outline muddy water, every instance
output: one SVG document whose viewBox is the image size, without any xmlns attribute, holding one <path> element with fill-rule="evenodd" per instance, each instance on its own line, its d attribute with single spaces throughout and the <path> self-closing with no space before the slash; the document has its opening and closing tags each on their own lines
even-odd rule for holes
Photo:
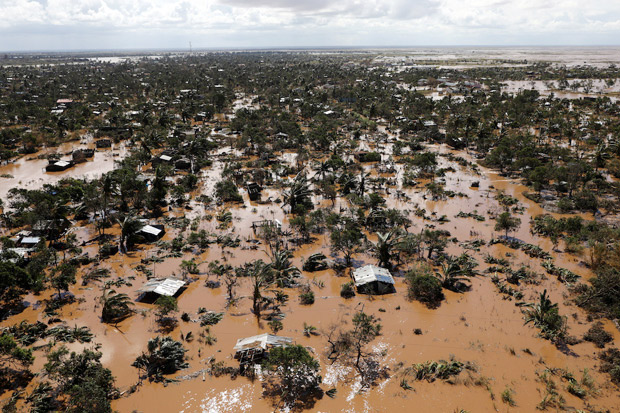
<svg viewBox="0 0 620 413">
<path fill-rule="evenodd" d="M 287 289 L 290 299 L 283 309 L 286 315 L 280 335 L 292 337 L 297 343 L 309 347 L 321 363 L 325 389 L 338 389 L 336 398 L 322 397 L 311 410 L 316 411 L 368 412 L 413 409 L 420 411 L 477 411 L 508 410 L 499 397 L 507 387 L 515 391 L 516 411 L 533 411 L 544 395 L 544 385 L 537 381 L 537 374 L 548 368 L 567 368 L 577 376 L 586 368 L 601 387 L 598 397 L 583 401 L 567 393 L 559 378 L 555 380 L 569 407 L 584 409 L 587 402 L 601 409 L 615 410 L 620 403 L 617 390 L 604 384 L 608 379 L 596 370 L 596 348 L 590 342 L 572 346 L 573 355 L 563 354 L 548 342 L 537 337 L 537 330 L 523 324 L 523 316 L 514 301 L 504 300 L 488 277 L 481 276 L 472 280 L 472 290 L 464 294 L 446 293 L 446 300 L 438 309 L 432 310 L 405 298 L 406 285 L 401 277 L 396 278 L 396 294 L 373 298 L 358 296 L 346 301 L 339 294 L 341 285 L 349 280 L 329 270 L 303 274 L 303 281 L 311 284 L 317 300 L 312 306 L 300 305 L 297 290 Z M 208 273 L 208 263 L 216 259 L 237 266 L 255 259 L 269 260 L 265 245 L 260 245 L 258 250 L 221 248 L 213 243 L 204 253 L 185 254 L 184 259 L 196 258 L 201 272 L 179 297 L 179 315 L 185 311 L 196 321 L 199 307 L 226 313 L 223 320 L 209 330 L 218 340 L 211 346 L 198 342 L 202 329 L 197 322 L 180 322 L 170 336 L 178 340 L 191 331 L 196 339 L 185 345 L 191 367 L 172 376 L 177 377 L 197 373 L 195 377 L 167 385 L 145 382 L 132 394 L 127 393 L 113 404 L 114 409 L 123 412 L 210 412 L 273 411 L 270 401 L 263 398 L 260 379 L 253 383 L 245 378 L 210 377 L 201 373 L 211 359 L 235 366 L 233 347 L 237 339 L 269 331 L 266 320 L 257 321 L 251 311 L 250 282 L 244 279 L 236 292 L 240 299 L 235 307 L 227 308 L 224 288 L 206 288 L 203 281 L 216 278 Z M 514 236 L 550 251 L 550 242 L 529 233 L 529 217 L 545 212 L 537 204 L 523 197 L 524 186 L 482 167 L 480 175 L 440 157 L 441 166 L 456 168 L 445 176 L 446 189 L 465 193 L 469 197 L 432 201 L 422 188 L 389 188 L 388 206 L 411 211 L 417 206 L 426 209 L 430 221 L 409 214 L 413 224 L 409 231 L 420 231 L 427 225 L 445 228 L 461 241 L 496 238 L 492 216 L 501 210 L 494 198 L 495 191 L 500 189 L 517 198 L 525 209 L 521 226 Z M 70 325 L 87 325 L 96 336 L 95 342 L 102 344 L 103 363 L 113 371 L 122 392 L 138 382 L 137 371 L 130 365 L 145 348 L 149 339 L 162 333 L 156 323 L 152 305 L 136 302 L 137 314 L 113 327 L 99 323 L 101 285 L 94 283 L 82 287 L 79 279 L 71 291 L 85 301 L 65 306 L 60 317 Z M 378 382 L 377 386 L 363 391 L 350 368 L 328 363 L 324 334 L 339 325 L 349 323 L 354 313 L 361 308 L 381 318 L 384 333 L 369 346 L 379 352 L 382 365 L 389 367 L 391 377 Z M 244 239 L 252 238 L 251 221 L 265 219 L 279 219 L 288 227 L 286 216 L 277 203 L 250 203 L 245 192 L 243 206 L 225 205 L 209 211 L 198 205 L 187 216 L 201 216 L 229 209 L 233 215 L 232 226 L 218 231 L 216 219 L 201 222 L 199 227 L 214 233 L 230 233 Z M 413 391 L 400 388 L 403 367 L 431 360 L 446 360 L 452 357 L 477 366 L 470 380 L 466 372 L 462 373 L 457 384 L 417 382 L 408 378 Z M 584 312 L 566 302 L 566 287 L 549 276 L 537 286 L 521 286 L 526 301 L 533 301 L 543 288 L 547 288 L 568 319 L 570 334 L 580 337 L 589 327 Z M 132 283 L 115 289 L 137 299 L 137 290 L 147 278 L 135 269 L 141 258 L 153 255 L 154 247 L 143 246 L 129 255 L 112 257 L 101 264 Z M 484 271 L 483 255 L 508 256 L 513 266 L 528 265 L 543 275 L 539 261 L 500 245 L 494 245 L 473 253 Z M 293 263 L 301 268 L 304 258 L 319 250 L 329 255 L 329 245 L 324 235 L 315 235 L 312 244 L 296 249 Z M 200 191 L 210 195 L 224 165 L 220 161 L 203 173 Z M 180 258 L 150 265 L 158 277 L 179 274 Z M 589 275 L 574 257 L 554 252 L 556 264 L 585 276 Z M 43 319 L 37 307 L 33 306 L 1 324 L 8 325 L 24 320 Z M 487 218 L 484 222 L 454 216 L 460 212 L 475 211 Z M 302 332 L 304 322 L 316 326 L 322 335 L 306 338 Z M 355 256 L 356 265 L 375 263 L 376 259 L 364 253 Z M 436 151 L 470 158 L 464 152 L 454 152 L 444 146 L 431 146 Z M 263 192 L 263 199 L 278 199 L 282 191 L 269 189 Z M 45 362 L 44 351 L 37 351 L 34 371 L 39 370 Z M 395 199 L 395 189 L 401 189 L 411 200 L 405 201 Z M 26 298 L 33 303 L 50 297 L 48 293 Z M 458 244 L 451 244 L 447 251 L 456 255 L 463 250 Z M 170 229 L 164 239 L 170 241 L 180 232 Z M 87 228 L 81 238 L 91 239 L 95 232 Z M 450 221 L 443 224 L 435 220 L 445 214 Z M 617 343 L 620 334 L 607 323 Z M 472 181 L 480 181 L 480 188 L 471 188 Z M 91 245 L 86 249 L 94 255 L 97 246 Z M 402 176 L 401 164 L 394 176 Z M 476 386 L 474 379 L 487 384 Z M 423 335 L 412 333 L 419 327 Z M 378 176 L 370 165 L 367 170 Z M 85 345 L 71 345 L 75 349 Z"/>
<path fill-rule="evenodd" d="M 67 142 L 55 148 L 46 148 L 34 154 L 24 156 L 12 163 L 0 166 L 0 175 L 8 174 L 14 176 L 10 178 L 0 177 L 0 199 L 6 200 L 9 189 L 16 187 L 28 189 L 39 189 L 45 184 L 52 184 L 66 178 L 81 178 L 94 179 L 114 169 L 114 161 L 121 159 L 128 153 L 124 143 L 114 144 L 112 149 L 101 149 L 96 151 L 94 157 L 89 159 L 85 162 L 77 164 L 73 167 L 61 172 L 46 172 L 45 168 L 49 162 L 45 159 L 37 159 L 40 157 L 55 154 L 61 155 L 61 160 L 70 160 L 72 151 L 77 149 L 94 148 L 94 143 L 86 140 L 82 142 Z"/>
</svg>

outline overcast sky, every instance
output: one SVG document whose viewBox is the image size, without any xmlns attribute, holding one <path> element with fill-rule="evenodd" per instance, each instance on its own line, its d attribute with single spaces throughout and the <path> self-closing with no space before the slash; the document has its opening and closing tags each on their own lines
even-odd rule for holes
<svg viewBox="0 0 620 413">
<path fill-rule="evenodd" d="M 620 45 L 620 0 L 0 0 L 0 51 L 74 50 L 160 48 L 187 49 L 190 41 L 194 48 L 233 48 L 344 46 L 504 45 Z"/>
</svg>

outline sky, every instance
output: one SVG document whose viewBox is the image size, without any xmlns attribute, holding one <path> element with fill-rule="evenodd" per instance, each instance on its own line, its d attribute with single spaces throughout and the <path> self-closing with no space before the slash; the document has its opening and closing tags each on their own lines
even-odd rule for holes
<svg viewBox="0 0 620 413">
<path fill-rule="evenodd" d="M 531 45 L 620 45 L 620 0 L 81 0 L 0 0 L 0 51 L 32 51 L 166 49 L 188 50 L 190 42 L 195 50 L 203 48 L 284 48 L 307 47 L 421 46 L 482 45 L 492 46 Z"/>
</svg>

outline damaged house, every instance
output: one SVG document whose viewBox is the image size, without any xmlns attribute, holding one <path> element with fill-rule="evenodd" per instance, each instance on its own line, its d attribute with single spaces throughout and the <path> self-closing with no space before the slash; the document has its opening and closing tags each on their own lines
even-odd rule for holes
<svg viewBox="0 0 620 413">
<path fill-rule="evenodd" d="M 389 270 L 372 265 L 367 265 L 353 271 L 353 277 L 355 285 L 359 293 L 364 294 L 386 294 L 395 292 L 395 282 Z"/>
</svg>

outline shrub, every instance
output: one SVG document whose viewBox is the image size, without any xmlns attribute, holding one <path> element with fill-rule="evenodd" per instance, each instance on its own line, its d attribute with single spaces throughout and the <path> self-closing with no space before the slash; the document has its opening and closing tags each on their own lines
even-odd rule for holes
<svg viewBox="0 0 620 413">
<path fill-rule="evenodd" d="M 315 299 L 315 297 L 314 292 L 310 291 L 308 291 L 301 294 L 300 297 L 301 304 L 306 305 L 310 305 L 314 303 Z"/>
<path fill-rule="evenodd" d="M 355 292 L 354 284 L 352 281 L 344 284 L 341 287 L 340 293 L 341 297 L 345 298 L 346 299 L 354 297 L 356 295 Z"/>
<path fill-rule="evenodd" d="M 406 275 L 406 281 L 408 285 L 407 297 L 411 300 L 416 300 L 424 303 L 428 308 L 436 308 L 444 298 L 441 282 L 435 276 L 431 275 L 431 269 L 427 266 L 421 266 L 409 271 Z"/>
<path fill-rule="evenodd" d="M 173 373 L 180 369 L 189 368 L 189 364 L 185 362 L 185 354 L 187 351 L 180 342 L 174 340 L 170 337 L 158 337 L 149 340 L 147 347 L 147 353 L 142 353 L 131 365 L 141 370 L 149 379 L 157 381 L 164 381 L 163 375 Z"/>
<path fill-rule="evenodd" d="M 601 359 L 600 371 L 610 374 L 612 381 L 617 384 L 620 384 L 620 351 L 616 348 L 611 348 L 606 350 L 599 354 L 599 358 Z"/>
<path fill-rule="evenodd" d="M 215 192 L 216 196 L 220 201 L 225 202 L 243 202 L 243 199 L 239 192 L 237 187 L 233 181 L 228 179 L 219 181 L 216 185 Z"/>
<path fill-rule="evenodd" d="M 613 341 L 613 337 L 611 334 L 604 330 L 602 322 L 597 322 L 590 328 L 584 336 L 584 340 L 591 342 L 598 346 L 600 348 L 604 348 L 606 344 Z"/>
</svg>

